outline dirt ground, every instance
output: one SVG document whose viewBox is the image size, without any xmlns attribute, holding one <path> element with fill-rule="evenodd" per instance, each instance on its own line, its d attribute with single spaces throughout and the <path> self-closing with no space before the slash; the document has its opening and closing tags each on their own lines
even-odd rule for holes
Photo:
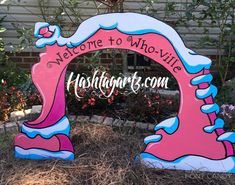
<svg viewBox="0 0 235 185">
<path fill-rule="evenodd" d="M 12 139 L 15 134 L 0 135 L 0 146 L 1 150 L 0 159 L 0 184 L 19 185 L 52 185 L 69 184 L 80 185 L 93 184 L 97 185 L 116 184 L 128 184 L 159 185 L 194 185 L 221 184 L 225 185 L 230 184 L 235 184 L 235 175 L 214 173 L 203 173 L 188 171 L 189 172 L 182 171 L 170 170 L 148 169 L 133 162 L 134 156 L 142 151 L 144 146 L 143 138 L 150 133 L 143 133 L 143 131 L 124 128 L 115 129 L 109 126 L 89 124 L 81 125 L 76 124 L 76 128 L 73 124 L 72 135 L 72 140 L 75 147 L 76 157 L 75 161 L 62 161 L 58 160 L 48 161 L 38 161 L 19 159 L 15 159 L 13 155 L 13 148 Z"/>
</svg>

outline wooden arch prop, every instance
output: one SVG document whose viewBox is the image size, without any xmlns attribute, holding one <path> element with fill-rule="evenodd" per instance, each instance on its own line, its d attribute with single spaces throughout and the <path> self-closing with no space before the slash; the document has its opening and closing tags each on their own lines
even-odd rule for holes
<svg viewBox="0 0 235 185">
<path fill-rule="evenodd" d="M 146 149 L 136 159 L 148 166 L 158 168 L 182 169 L 187 170 L 199 170 L 225 172 L 235 172 L 235 161 L 232 143 L 235 139 L 234 133 L 231 132 L 225 133 L 223 129 L 224 124 L 223 120 L 217 117 L 219 111 L 219 107 L 213 100 L 217 93 L 217 88 L 210 84 L 212 80 L 212 76 L 209 71 L 211 64 L 211 60 L 194 52 L 190 49 L 186 48 L 180 37 L 174 29 L 164 23 L 149 16 L 133 13 L 114 13 L 95 16 L 83 22 L 79 27 L 75 34 L 68 38 L 61 37 L 61 32 L 59 27 L 42 22 L 36 23 L 34 35 L 38 38 L 35 46 L 39 48 L 46 47 L 46 52 L 40 54 L 40 62 L 34 65 L 32 69 L 32 76 L 33 82 L 39 91 L 43 99 L 43 105 L 41 114 L 36 120 L 25 122 L 22 127 L 21 132 L 15 138 L 15 156 L 20 158 L 39 159 L 43 159 L 58 158 L 70 160 L 74 160 L 74 150 L 71 142 L 69 138 L 70 126 L 69 121 L 65 114 L 65 97 L 64 88 L 66 69 L 71 60 L 87 52 L 109 48 L 115 48 L 132 50 L 152 59 L 166 68 L 175 78 L 178 82 L 180 91 L 180 107 L 177 116 L 168 119 L 156 125 L 154 129 L 155 134 L 145 138 Z"/>
</svg>

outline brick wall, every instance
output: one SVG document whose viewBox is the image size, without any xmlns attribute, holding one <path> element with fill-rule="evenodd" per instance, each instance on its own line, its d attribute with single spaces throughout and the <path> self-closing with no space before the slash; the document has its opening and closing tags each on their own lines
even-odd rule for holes
<svg viewBox="0 0 235 185">
<path fill-rule="evenodd" d="M 19 67 L 26 70 L 31 70 L 29 69 L 33 66 L 32 65 L 39 62 L 39 52 L 30 52 L 12 53 L 8 53 L 10 52 L 6 53 L 10 60 L 16 63 L 18 67 Z M 76 66 L 79 61 L 80 64 L 84 64 L 86 65 L 90 63 L 91 62 L 87 59 L 89 58 L 93 55 L 95 55 L 92 53 L 87 53 L 87 54 L 79 56 L 71 62 L 69 67 L 73 68 L 74 67 Z M 111 54 L 106 53 L 102 53 L 99 57 L 99 59 L 98 64 L 111 65 L 113 60 L 110 55 Z M 115 56 L 116 60 L 116 64 L 119 68 L 122 64 L 122 59 L 121 54 L 117 54 Z M 212 60 L 216 58 L 216 56 L 209 56 Z M 150 65 L 153 66 L 153 63 Z"/>
<path fill-rule="evenodd" d="M 220 32 L 219 28 L 207 23 L 209 20 L 203 21 L 201 26 L 199 26 L 192 21 L 187 22 L 188 26 L 186 28 L 184 24 L 176 24 L 180 17 L 185 15 L 185 11 L 191 0 L 177 0 L 173 1 L 165 0 L 160 0 L 153 2 L 153 8 L 158 11 L 154 11 L 154 17 L 167 23 L 171 25 L 179 33 L 187 47 L 199 53 L 209 55 L 215 55 L 217 51 L 215 46 L 202 47 L 197 43 L 205 36 L 206 36 L 204 28 L 207 28 L 208 32 L 212 38 L 217 38 Z M 42 13 L 37 0 L 21 0 L 15 1 L 2 1 L 1 6 L 0 17 L 7 15 L 4 20 L 3 25 L 7 30 L 7 31 L 3 33 L 3 39 L 6 43 L 10 43 L 14 46 L 18 46 L 20 42 L 18 36 L 20 36 L 17 32 L 15 27 L 12 23 L 19 25 L 19 29 L 23 27 L 29 29 L 33 29 L 36 22 L 41 22 L 45 21 L 43 18 Z M 107 8 L 103 3 L 99 4 L 99 10 L 97 10 L 97 6 L 95 4 L 92 0 L 83 1 L 81 0 L 77 0 L 78 4 L 77 9 L 80 15 L 82 20 L 86 20 L 86 19 L 99 14 L 107 13 Z M 152 7 L 149 7 L 149 1 L 139 0 L 124 0 L 124 12 L 131 12 L 142 13 L 146 14 L 147 12 L 152 13 L 151 11 Z M 73 34 L 77 29 L 77 25 L 71 26 L 71 19 L 75 20 L 76 16 L 71 12 L 69 12 L 70 16 L 69 17 L 65 14 L 61 16 L 60 26 L 63 26 L 63 34 L 68 36 Z M 51 16 L 55 16 L 56 13 L 55 10 L 61 7 L 60 1 L 56 0 L 50 0 L 45 3 L 46 12 L 44 12 L 46 17 L 51 21 Z M 174 7 L 177 13 L 172 15 L 166 16 L 166 5 L 170 2 L 174 2 Z M 206 10 L 205 7 L 200 6 L 196 11 L 194 15 L 196 16 L 200 14 L 202 10 Z M 36 52 L 36 48 L 29 48 L 31 49 Z M 7 48 L 10 52 L 11 47 Z M 9 9 L 9 3 L 12 4 Z M 231 21 L 229 17 L 227 21 Z"/>
<path fill-rule="evenodd" d="M 34 64 L 39 62 L 39 52 L 23 52 L 19 53 L 7 53 L 9 59 L 17 64 L 17 66 L 24 70 L 29 71 L 30 71 L 32 67 Z M 152 61 L 150 66 L 138 66 L 134 69 L 133 66 L 128 66 L 129 71 L 139 71 L 139 73 L 143 72 L 146 73 L 151 76 L 158 74 L 159 75 L 163 75 L 167 73 L 167 71 L 163 68 L 161 66 L 159 70 L 159 64 L 157 64 L 153 62 Z M 90 53 L 86 54 L 78 57 L 71 62 L 68 67 L 69 70 L 87 70 L 87 66 L 91 63 L 90 62 L 87 58 L 91 57 L 94 54 Z M 111 67 L 113 59 L 111 58 L 110 54 L 104 53 L 102 53 L 99 57 L 97 64 L 100 64 Z M 121 72 L 122 68 L 122 58 L 120 54 L 116 54 L 116 66 L 115 70 Z M 207 56 L 213 60 L 215 60 L 216 56 L 214 55 L 212 56 Z M 229 78 L 231 75 L 234 76 L 233 74 L 234 70 L 230 70 Z M 216 69 L 212 67 L 212 72 L 216 74 Z"/>
<path fill-rule="evenodd" d="M 41 53 L 35 52 L 23 52 L 21 53 L 7 53 L 9 60 L 10 60 L 16 63 L 19 68 L 27 71 L 30 72 L 33 65 L 39 62 L 39 54 Z M 133 65 L 127 67 L 129 72 L 133 72 L 138 71 L 138 73 L 142 76 L 170 76 L 169 72 L 158 64 L 152 61 L 150 66 L 138 66 L 134 67 Z M 92 63 L 88 59 L 94 54 L 92 53 L 88 53 L 80 56 L 71 61 L 68 67 L 68 70 L 81 72 L 86 73 L 91 70 L 88 70 L 88 65 Z M 103 53 L 97 58 L 99 58 L 97 62 L 94 64 L 100 64 L 109 68 L 112 69 L 113 61 L 113 60 L 110 55 L 111 54 Z M 122 72 L 122 59 L 121 54 L 116 54 L 115 61 L 115 72 L 120 73 L 118 72 Z M 146 62 L 141 62 L 144 63 Z"/>
<path fill-rule="evenodd" d="M 11 61 L 15 62 L 20 69 L 30 72 L 32 67 L 34 64 L 39 62 L 39 52 L 22 52 L 20 53 L 7 53 L 8 56 Z M 129 72 L 133 72 L 138 71 L 138 74 L 143 77 L 160 76 L 168 76 L 170 77 L 171 75 L 165 68 L 160 66 L 158 63 L 153 62 L 152 61 L 150 66 L 138 66 L 135 68 L 132 66 L 128 66 L 128 70 Z M 69 63 L 68 70 L 72 71 L 76 71 L 80 73 L 85 73 L 89 72 L 88 65 L 92 63 L 86 59 L 90 57 L 91 57 L 92 53 L 86 53 L 88 54 L 84 55 L 78 57 Z M 112 62 L 113 60 L 109 54 L 104 53 L 99 56 L 99 60 L 96 64 L 102 64 L 102 65 L 110 67 L 112 70 Z M 122 58 L 120 54 L 116 54 L 116 63 L 115 72 L 117 73 L 122 72 Z M 213 62 L 213 63 L 212 67 L 210 71 L 212 72 L 214 79 L 214 83 L 218 83 L 218 82 L 220 78 L 218 72 L 218 71 L 215 67 L 215 62 Z M 235 73 L 235 66 L 231 66 L 229 72 L 228 70 L 228 74 L 227 79 L 231 79 L 235 77 L 234 75 Z M 214 55 L 210 56 L 207 56 L 212 59 L 210 60 L 215 61 L 216 57 L 215 55 Z"/>
<path fill-rule="evenodd" d="M 9 60 L 14 62 L 19 67 L 22 69 L 29 71 L 34 64 L 39 62 L 39 52 L 22 52 L 20 53 L 6 53 L 9 58 Z M 91 62 L 87 59 L 90 58 L 92 55 L 92 53 L 87 53 L 87 54 L 80 56 L 73 60 L 69 65 L 69 69 L 74 69 L 77 67 L 79 62 L 79 66 L 86 66 Z M 112 63 L 112 59 L 109 54 L 104 53 L 100 55 L 99 58 L 98 64 L 111 65 Z M 118 54 L 116 56 L 116 63 L 117 67 L 121 69 L 122 61 L 121 56 L 122 55 Z"/>
<path fill-rule="evenodd" d="M 39 53 L 31 52 L 22 52 L 20 53 L 6 53 L 9 58 L 9 60 L 15 63 L 16 63 L 16 65 L 22 69 L 26 70 L 30 70 L 33 64 L 38 63 L 39 61 Z"/>
</svg>

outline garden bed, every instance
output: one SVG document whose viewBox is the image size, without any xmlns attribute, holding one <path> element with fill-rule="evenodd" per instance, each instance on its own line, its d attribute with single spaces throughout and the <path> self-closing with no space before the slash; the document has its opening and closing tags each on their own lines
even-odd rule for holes
<svg viewBox="0 0 235 185">
<path fill-rule="evenodd" d="M 135 128 L 113 127 L 96 124 L 83 124 L 73 123 L 71 134 L 73 143 L 75 147 L 75 152 L 76 158 L 74 162 L 68 161 L 53 160 L 51 161 L 38 161 L 19 159 L 15 159 L 13 155 L 13 138 L 16 133 L 1 134 L 0 139 L 1 152 L 0 161 L 0 184 L 27 184 L 77 184 L 147 184 L 145 185 L 160 184 L 187 184 L 233 184 L 235 181 L 235 175 L 228 174 L 214 173 L 190 172 L 170 170 L 148 169 L 133 162 L 135 155 L 141 152 L 144 148 L 143 139 L 146 136 L 151 134 Z"/>
</svg>

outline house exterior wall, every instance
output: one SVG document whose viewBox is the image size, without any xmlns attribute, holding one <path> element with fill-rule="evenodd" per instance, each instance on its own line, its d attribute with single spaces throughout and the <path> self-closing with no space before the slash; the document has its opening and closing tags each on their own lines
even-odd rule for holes
<svg viewBox="0 0 235 185">
<path fill-rule="evenodd" d="M 216 50 L 213 46 L 211 47 L 202 48 L 198 45 L 198 41 L 204 36 L 204 28 L 198 27 L 195 23 L 191 23 L 189 27 L 175 25 L 175 21 L 179 20 L 179 16 L 185 14 L 185 6 L 188 0 L 178 0 L 174 1 L 164 0 L 160 0 L 153 4 L 155 11 L 154 15 L 157 19 L 162 20 L 166 22 L 175 28 L 181 36 L 187 47 L 201 54 L 209 56 L 213 56 L 212 59 L 216 54 Z M 7 29 L 3 36 L 5 43 L 12 44 L 13 46 L 18 45 L 20 41 L 18 37 L 18 33 L 16 31 L 16 27 L 34 28 L 35 22 L 44 21 L 39 5 L 38 0 L 15 0 L 11 1 L 11 6 L 7 6 L 7 3 L 1 4 L 0 7 L 0 17 L 6 16 L 4 21 L 4 25 Z M 20 53 L 13 54 L 9 53 L 10 58 L 22 67 L 27 69 L 31 67 L 33 63 L 39 62 L 38 61 L 39 52 L 44 51 L 37 49 L 33 46 L 32 46 L 25 49 Z M 97 14 L 106 13 L 107 9 L 105 9 L 105 6 L 99 3 L 95 4 L 92 0 L 84 1 L 78 0 L 79 5 L 78 11 L 82 19 L 86 19 Z M 140 0 L 126 0 L 124 3 L 124 12 L 141 12 L 145 13 L 148 8 L 146 1 Z M 62 15 L 61 17 L 63 20 L 61 24 L 64 35 L 70 35 L 76 30 L 77 26 L 71 26 L 71 19 L 74 20 L 75 18 L 72 13 L 67 10 L 71 16 Z M 53 16 L 55 16 L 55 12 L 59 9 L 61 1 L 57 0 L 44 0 L 46 9 L 46 15 L 53 20 Z M 175 15 L 170 16 L 166 16 L 165 7 L 167 2 L 174 2 L 176 7 Z M 209 31 L 212 37 L 217 37 L 219 30 L 215 27 L 208 27 L 208 25 L 204 27 L 210 30 Z M 108 55 L 104 59 L 105 62 L 109 62 L 111 60 Z M 6 51 L 11 51 L 11 47 L 6 47 Z M 97 11 L 96 5 L 100 6 L 99 7 L 99 11 Z M 121 60 L 117 60 L 120 62 L 121 66 Z"/>
</svg>

